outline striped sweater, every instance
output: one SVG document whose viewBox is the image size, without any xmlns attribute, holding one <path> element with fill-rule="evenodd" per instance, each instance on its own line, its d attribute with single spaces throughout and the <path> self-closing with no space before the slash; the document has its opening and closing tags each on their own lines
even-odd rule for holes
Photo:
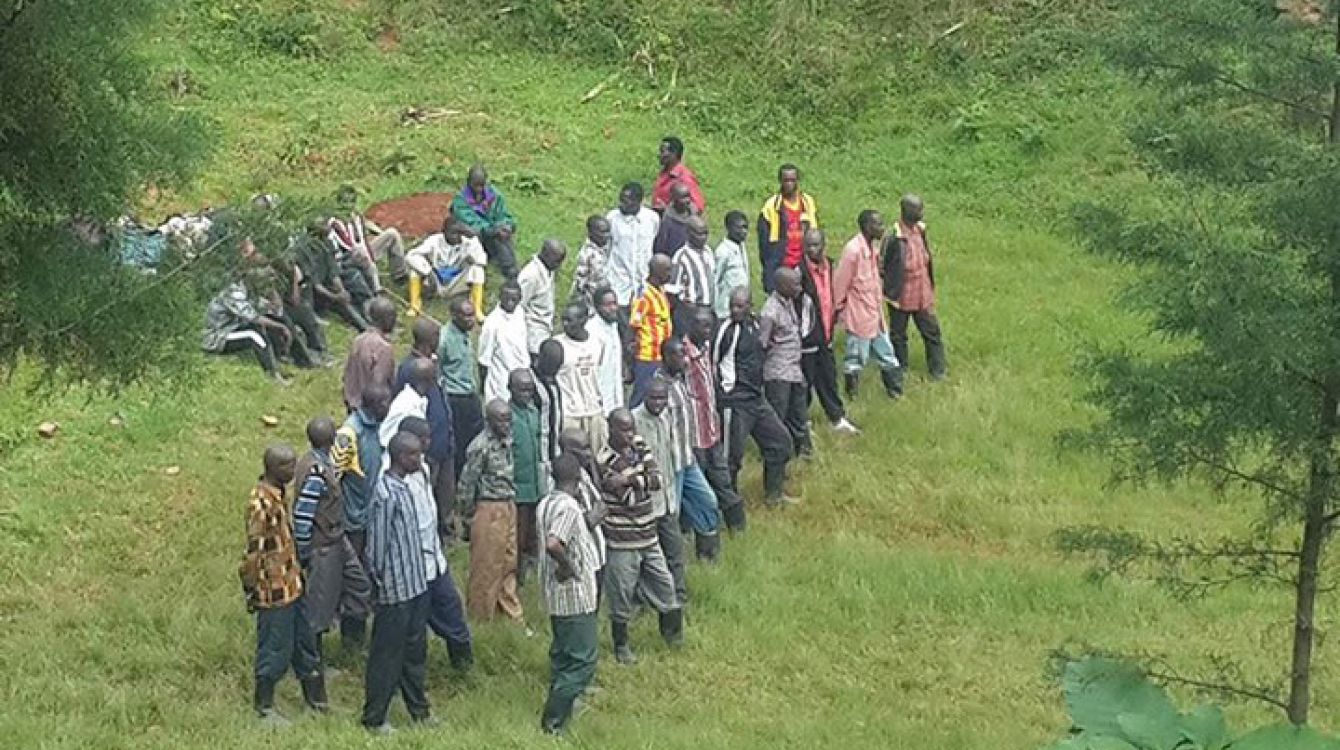
<svg viewBox="0 0 1340 750">
<path fill-rule="evenodd" d="M 660 489 L 663 481 L 656 462 L 642 437 L 636 437 L 632 445 L 624 451 L 606 450 L 600 460 L 602 475 L 602 489 L 609 499 L 609 512 L 603 524 L 607 546 L 613 549 L 646 549 L 657 542 L 657 518 L 651 494 Z"/>
</svg>

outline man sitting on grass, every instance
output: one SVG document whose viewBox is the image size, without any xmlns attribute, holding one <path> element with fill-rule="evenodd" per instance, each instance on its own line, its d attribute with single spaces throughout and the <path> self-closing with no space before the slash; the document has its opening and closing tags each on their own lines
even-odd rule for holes
<svg viewBox="0 0 1340 750">
<path fill-rule="evenodd" d="M 469 229 L 455 217 L 449 216 L 443 222 L 441 231 L 430 236 L 408 253 L 406 261 L 410 271 L 408 290 L 410 315 L 422 314 L 422 298 L 425 286 L 430 297 L 450 298 L 467 292 L 476 311 L 482 311 L 487 257 L 478 238 L 468 235 Z"/>
</svg>

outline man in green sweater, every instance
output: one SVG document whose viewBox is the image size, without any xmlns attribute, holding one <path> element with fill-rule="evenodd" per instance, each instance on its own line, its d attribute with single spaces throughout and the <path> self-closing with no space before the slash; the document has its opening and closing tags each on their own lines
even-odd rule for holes
<svg viewBox="0 0 1340 750">
<path fill-rule="evenodd" d="M 542 450 L 542 434 L 540 410 L 536 402 L 536 384 L 531 370 L 519 369 L 512 372 L 509 377 L 510 404 L 512 409 L 512 446 L 517 513 L 518 585 L 523 585 L 528 571 L 537 562 L 536 508 L 540 499 L 547 491 L 548 456 Z"/>
<path fill-rule="evenodd" d="M 517 272 L 513 240 L 515 221 L 507 208 L 504 196 L 490 184 L 487 171 L 482 164 L 474 164 L 469 170 L 466 183 L 453 199 L 450 208 L 452 215 L 469 227 L 482 243 L 490 261 L 494 263 L 506 278 L 514 278 Z"/>
</svg>

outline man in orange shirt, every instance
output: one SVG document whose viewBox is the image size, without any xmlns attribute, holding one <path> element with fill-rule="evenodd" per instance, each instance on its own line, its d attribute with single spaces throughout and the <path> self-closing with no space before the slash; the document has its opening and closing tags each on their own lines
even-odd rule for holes
<svg viewBox="0 0 1340 750">
<path fill-rule="evenodd" d="M 670 302 L 663 288 L 671 278 L 673 264 L 670 257 L 665 255 L 654 255 L 650 262 L 648 279 L 642 293 L 633 299 L 630 309 L 631 352 L 633 384 L 629 400 L 629 408 L 635 408 L 641 404 L 650 381 L 661 366 L 661 345 L 671 334 L 672 327 Z"/>
</svg>

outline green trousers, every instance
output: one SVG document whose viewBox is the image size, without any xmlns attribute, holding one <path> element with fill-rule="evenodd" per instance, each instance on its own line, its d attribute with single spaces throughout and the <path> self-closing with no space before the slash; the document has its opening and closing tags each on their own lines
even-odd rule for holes
<svg viewBox="0 0 1340 750">
<path fill-rule="evenodd" d="M 548 696 L 543 711 L 542 726 L 546 731 L 557 732 L 563 729 L 572 715 L 574 703 L 590 683 L 595 671 L 598 653 L 598 637 L 596 612 L 582 615 L 551 617 L 552 641 L 550 651 L 550 663 L 551 671 Z"/>
</svg>

